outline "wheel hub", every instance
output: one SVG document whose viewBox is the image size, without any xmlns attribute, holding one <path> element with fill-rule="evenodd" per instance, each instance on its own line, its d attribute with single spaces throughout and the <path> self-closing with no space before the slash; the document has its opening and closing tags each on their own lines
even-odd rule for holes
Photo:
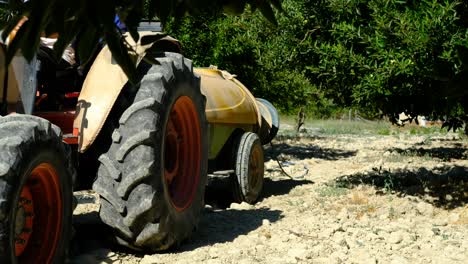
<svg viewBox="0 0 468 264">
<path fill-rule="evenodd" d="M 57 171 L 55 170 L 53 165 L 49 163 L 41 163 L 32 170 L 24 186 L 22 187 L 15 214 L 14 231 L 14 235 L 15 255 L 18 259 L 18 263 L 51 263 L 59 240 L 61 236 L 62 224 L 62 198 Z"/>
<path fill-rule="evenodd" d="M 260 178 L 263 176 L 263 171 L 262 162 L 263 164 L 262 152 L 259 146 L 255 145 L 252 150 L 252 152 L 249 161 L 249 183 L 250 181 L 252 187 L 254 187 L 258 185 L 261 180 Z"/>
<path fill-rule="evenodd" d="M 201 160 L 201 139 L 200 124 L 196 107 L 190 98 L 186 96 L 182 96 L 177 99 L 172 108 L 166 128 L 165 134 L 164 171 L 164 177 L 170 198 L 172 204 L 177 211 L 182 211 L 189 207 L 193 201 L 199 184 Z"/>
<path fill-rule="evenodd" d="M 34 207 L 32 195 L 29 187 L 26 186 L 22 189 L 18 203 L 18 206 L 16 210 L 15 233 L 15 253 L 17 257 L 22 254 L 26 248 L 31 237 L 32 229 L 34 221 Z"/>
</svg>

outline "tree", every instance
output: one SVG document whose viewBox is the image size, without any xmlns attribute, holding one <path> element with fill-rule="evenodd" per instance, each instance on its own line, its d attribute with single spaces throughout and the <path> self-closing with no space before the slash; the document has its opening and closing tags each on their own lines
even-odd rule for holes
<svg viewBox="0 0 468 264">
<path fill-rule="evenodd" d="M 116 60 L 131 80 L 135 80 L 136 70 L 130 51 L 131 47 L 127 44 L 122 36 L 123 32 L 116 27 L 114 21 L 116 14 L 125 23 L 130 34 L 135 41 L 139 39 L 137 28 L 140 21 L 144 18 L 153 18 L 157 16 L 163 24 L 171 17 L 180 18 L 188 13 L 195 15 L 202 8 L 209 6 L 215 10 L 223 10 L 228 13 L 235 14 L 242 13 L 247 5 L 259 10 L 271 21 L 275 23 L 272 6 L 281 9 L 280 2 L 276 0 L 141 0 L 79 0 L 73 1 L 51 0 L 10 0 L 8 5 L 3 10 L 9 12 L 10 16 L 0 26 L 3 31 L 2 36 L 3 41 L 25 15 L 28 19 L 21 27 L 14 38 L 8 46 L 6 55 L 8 64 L 16 52 L 20 49 L 27 60 L 32 59 L 38 47 L 41 34 L 58 33 L 59 37 L 54 47 L 57 54 L 62 54 L 64 50 L 78 35 L 81 41 L 77 41 L 77 53 L 80 61 L 87 62 L 98 46 L 100 40 L 105 40 Z"/>
<path fill-rule="evenodd" d="M 201 15 L 189 16 L 177 22 L 170 20 L 165 29 L 171 36 L 175 37 L 183 43 L 183 51 L 185 55 L 193 60 L 195 65 L 200 66 L 215 65 L 236 75 L 256 96 L 266 98 L 283 112 L 292 112 L 303 106 L 321 116 L 326 115 L 329 108 L 318 89 L 303 73 L 305 66 L 302 58 L 296 47 L 301 43 L 307 33 L 307 29 L 303 27 L 304 19 L 301 9 L 301 4 L 297 1 L 286 0 L 281 3 L 283 11 L 277 18 L 278 25 L 274 27 L 259 14 L 248 9 L 241 16 L 227 16 L 223 14 L 213 14 L 208 10 Z"/>
<path fill-rule="evenodd" d="M 395 123 L 401 111 L 415 118 L 420 114 L 432 119 L 442 119 L 449 128 L 459 127 L 467 121 L 468 91 L 465 87 L 468 74 L 468 3 L 464 1 L 435 1 L 429 0 L 415 1 L 379 0 L 310 0 L 294 1 L 286 0 L 282 2 L 284 15 L 278 16 L 278 28 L 268 27 L 258 16 L 247 11 L 239 17 L 214 16 L 198 17 L 189 17 L 175 27 L 169 23 L 169 31 L 186 45 L 185 52 L 200 65 L 215 64 L 239 75 L 240 79 L 258 95 L 273 101 L 284 110 L 293 110 L 305 104 L 319 103 L 314 109 L 341 108 L 354 108 L 371 118 L 387 116 Z"/>
<path fill-rule="evenodd" d="M 459 128 L 468 121 L 468 90 L 465 85 L 468 81 L 468 11 L 466 1 L 438 1 L 431 0 L 411 1 L 383 0 L 304 0 L 303 9 L 308 22 L 307 27 L 314 30 L 302 50 L 307 61 L 306 76 L 319 85 L 326 96 L 342 106 L 362 109 L 372 116 L 388 115 L 392 121 L 396 123 L 399 113 L 404 112 L 414 118 L 420 114 L 432 119 L 442 119 L 449 128 Z"/>
</svg>

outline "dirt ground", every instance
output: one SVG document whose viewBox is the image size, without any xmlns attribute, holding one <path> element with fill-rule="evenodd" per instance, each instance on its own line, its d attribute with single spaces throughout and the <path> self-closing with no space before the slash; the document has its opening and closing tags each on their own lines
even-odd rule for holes
<svg viewBox="0 0 468 264">
<path fill-rule="evenodd" d="M 310 129 L 299 137 L 280 135 L 271 147 L 265 148 L 266 164 L 264 191 L 259 202 L 254 205 L 231 203 L 225 199 L 220 199 L 219 189 L 224 183 L 220 182 L 208 188 L 207 204 L 199 227 L 191 239 L 172 251 L 151 255 L 137 254 L 114 245 L 108 238 L 109 231 L 98 219 L 98 199 L 92 191 L 76 193 L 79 203 L 74 216 L 76 236 L 72 250 L 71 263 L 213 263 L 266 263 L 270 264 L 301 263 L 468 263 L 468 140 L 455 133 L 443 134 L 413 135 L 402 133 L 395 135 L 323 135 Z M 286 172 L 294 177 L 290 178 L 281 172 L 276 156 Z"/>
</svg>

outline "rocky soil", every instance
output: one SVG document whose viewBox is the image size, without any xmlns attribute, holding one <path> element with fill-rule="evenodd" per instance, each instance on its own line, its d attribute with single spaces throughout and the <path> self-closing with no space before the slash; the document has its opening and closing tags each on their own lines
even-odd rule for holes
<svg viewBox="0 0 468 264">
<path fill-rule="evenodd" d="M 223 183 L 212 186 L 208 190 L 206 207 L 199 228 L 192 238 L 173 251 L 150 255 L 139 254 L 117 247 L 107 239 L 109 232 L 97 217 L 99 200 L 92 191 L 76 193 L 79 203 L 75 213 L 76 240 L 73 247 L 72 263 L 213 263 L 266 263 L 270 264 L 301 263 L 468 263 L 468 140 L 459 138 L 459 134 L 442 134 L 416 135 L 402 134 L 385 136 L 365 135 L 323 135 L 309 131 L 299 137 L 279 136 L 272 147 L 266 147 L 266 170 L 263 197 L 254 205 L 231 203 L 217 191 Z M 277 164 L 276 156 L 284 169 L 292 178 L 285 175 Z"/>
</svg>

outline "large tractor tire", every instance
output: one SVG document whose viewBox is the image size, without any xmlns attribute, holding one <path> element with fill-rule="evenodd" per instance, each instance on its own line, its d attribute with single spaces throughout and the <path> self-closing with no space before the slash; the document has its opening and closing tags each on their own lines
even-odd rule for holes
<svg viewBox="0 0 468 264">
<path fill-rule="evenodd" d="M 255 203 L 258 199 L 263 187 L 264 175 L 264 160 L 263 147 L 257 134 L 250 132 L 245 132 L 237 137 L 234 142 L 233 155 L 232 159 L 234 162 L 233 188 L 234 200 L 237 202 L 246 202 L 251 204 Z"/>
<path fill-rule="evenodd" d="M 47 121 L 38 117 L 23 115 L 12 115 L 0 118 L 0 263 L 61 263 L 66 260 L 71 233 L 72 209 L 72 186 L 74 171 L 70 158 L 70 151 L 62 141 L 60 129 Z"/>
<path fill-rule="evenodd" d="M 98 176 L 92 187 L 101 197 L 100 217 L 102 221 L 114 229 L 117 242 L 132 249 L 154 252 L 167 249 L 189 237 L 198 223 L 204 204 L 204 195 L 206 182 L 208 149 L 207 142 L 207 125 L 205 113 L 206 98 L 201 94 L 199 77 L 194 75 L 190 61 L 175 53 L 165 53 L 155 59 L 160 63 L 151 66 L 136 88 L 134 97 L 131 104 L 123 111 L 119 118 L 119 123 L 112 134 L 112 142 L 108 151 L 99 157 L 101 164 L 98 170 Z"/>
</svg>

